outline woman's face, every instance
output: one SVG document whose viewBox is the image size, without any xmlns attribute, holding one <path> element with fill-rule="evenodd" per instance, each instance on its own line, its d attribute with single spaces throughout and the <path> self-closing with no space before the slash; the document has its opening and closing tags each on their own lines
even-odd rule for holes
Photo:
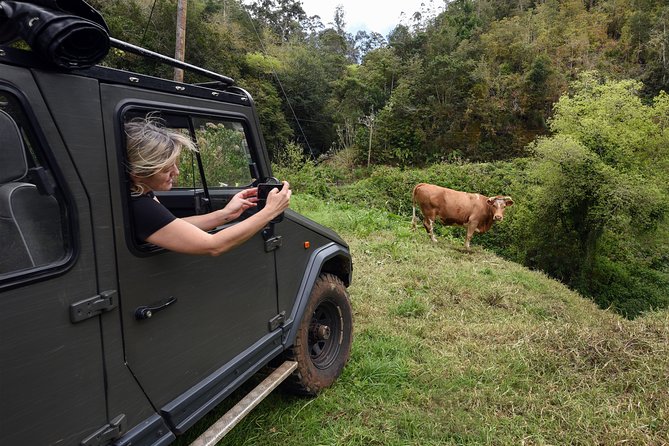
<svg viewBox="0 0 669 446">
<path fill-rule="evenodd" d="M 148 177 L 139 179 L 139 182 L 148 188 L 153 191 L 167 191 L 171 189 L 176 178 L 179 174 L 179 170 L 175 161 L 175 163 Z"/>
</svg>

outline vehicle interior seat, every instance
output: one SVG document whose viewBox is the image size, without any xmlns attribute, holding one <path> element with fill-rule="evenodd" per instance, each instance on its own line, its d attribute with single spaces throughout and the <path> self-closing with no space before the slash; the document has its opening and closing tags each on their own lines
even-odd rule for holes
<svg viewBox="0 0 669 446">
<path fill-rule="evenodd" d="M 36 184 L 29 182 L 29 167 L 24 142 L 18 125 L 10 115 L 0 109 L 0 240 L 2 240 L 2 251 L 0 255 L 0 274 L 36 267 L 58 261 L 64 254 L 63 234 L 60 208 L 55 196 L 40 191 Z"/>
</svg>

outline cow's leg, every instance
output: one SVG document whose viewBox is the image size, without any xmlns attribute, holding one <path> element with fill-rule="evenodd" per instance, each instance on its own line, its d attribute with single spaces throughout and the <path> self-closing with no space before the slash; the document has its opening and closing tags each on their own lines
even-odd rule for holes
<svg viewBox="0 0 669 446">
<path fill-rule="evenodd" d="M 422 223 L 426 231 L 432 240 L 432 241 L 436 241 L 433 231 L 433 224 L 435 220 L 436 213 L 428 209 L 428 210 L 421 208 L 422 216 Z"/>
<path fill-rule="evenodd" d="M 430 237 L 433 242 L 437 242 L 437 240 L 434 234 L 434 219 L 424 216 L 423 223 L 424 226 Z"/>
<path fill-rule="evenodd" d="M 467 231 L 465 245 L 465 247 L 469 252 L 470 248 L 470 243 L 474 233 L 475 233 L 476 229 L 478 225 L 474 223 L 470 222 L 467 226 Z"/>
<path fill-rule="evenodd" d="M 413 206 L 412 225 L 412 231 L 415 231 L 417 226 L 417 221 L 416 210 L 415 203 Z"/>
</svg>

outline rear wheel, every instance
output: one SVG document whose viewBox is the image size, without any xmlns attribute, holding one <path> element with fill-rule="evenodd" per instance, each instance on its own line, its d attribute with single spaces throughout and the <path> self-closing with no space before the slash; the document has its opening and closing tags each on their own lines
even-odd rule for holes
<svg viewBox="0 0 669 446">
<path fill-rule="evenodd" d="M 303 317 L 299 324 L 295 342 L 288 355 L 298 362 L 297 371 L 285 382 L 290 390 L 301 394 L 314 395 L 334 382 L 341 373 L 349 358 L 352 340 L 352 311 L 346 287 L 338 277 L 330 274 L 322 274 L 314 285 Z"/>
</svg>

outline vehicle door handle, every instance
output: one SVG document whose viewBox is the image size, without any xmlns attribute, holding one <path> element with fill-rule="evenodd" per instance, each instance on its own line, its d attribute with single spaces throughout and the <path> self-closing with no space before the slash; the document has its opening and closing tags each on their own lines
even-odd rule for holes
<svg viewBox="0 0 669 446">
<path fill-rule="evenodd" d="M 142 306 L 138 307 L 135 311 L 135 318 L 138 320 L 143 320 L 151 318 L 154 314 L 165 309 L 166 308 L 177 302 L 177 298 L 173 297 L 169 297 L 169 298 L 151 305 L 149 306 Z"/>
</svg>

